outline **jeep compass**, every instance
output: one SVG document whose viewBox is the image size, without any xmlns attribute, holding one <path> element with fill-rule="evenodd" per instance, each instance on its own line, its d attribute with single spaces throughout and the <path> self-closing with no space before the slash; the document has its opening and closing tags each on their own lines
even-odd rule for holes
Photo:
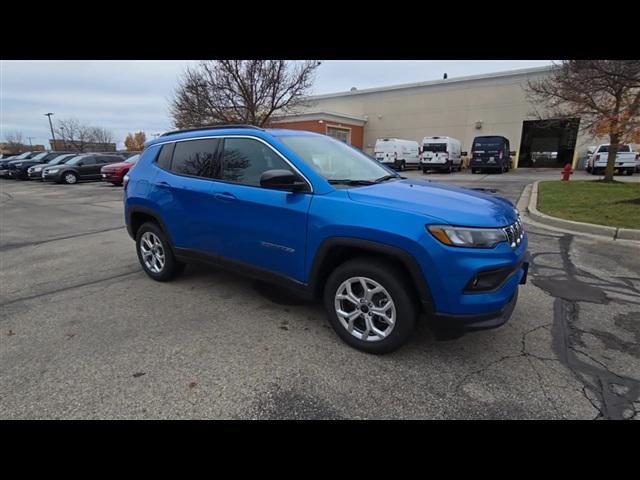
<svg viewBox="0 0 640 480">
<path fill-rule="evenodd" d="M 170 132 L 148 142 L 136 166 L 124 179 L 124 213 L 128 232 L 135 241 L 138 258 L 143 270 L 154 280 L 166 281 L 178 275 L 189 261 L 202 261 L 287 287 L 301 295 L 322 300 L 334 331 L 348 344 L 367 353 L 387 353 L 407 342 L 421 312 L 436 328 L 459 332 L 499 327 L 509 319 L 517 301 L 519 285 L 526 282 L 528 264 L 526 260 L 527 239 L 517 210 L 510 201 L 471 190 L 420 180 L 407 179 L 354 148 L 328 136 L 302 131 L 236 126 L 211 127 Z"/>
</svg>

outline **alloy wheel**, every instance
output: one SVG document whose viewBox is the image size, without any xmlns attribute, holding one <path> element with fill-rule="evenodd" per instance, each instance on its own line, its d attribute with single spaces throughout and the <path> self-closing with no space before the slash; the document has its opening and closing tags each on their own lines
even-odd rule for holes
<svg viewBox="0 0 640 480">
<path fill-rule="evenodd" d="M 354 337 L 361 340 L 371 342 L 379 341 L 388 337 L 393 330 L 396 322 L 396 307 L 390 294 L 381 284 L 367 277 L 351 277 L 343 282 L 337 289 L 334 300 L 335 312 L 342 326 Z"/>
<path fill-rule="evenodd" d="M 145 266 L 153 273 L 159 273 L 163 270 L 165 263 L 165 252 L 161 241 L 158 236 L 153 233 L 154 232 L 146 231 L 142 236 L 140 240 L 140 249 Z"/>
</svg>

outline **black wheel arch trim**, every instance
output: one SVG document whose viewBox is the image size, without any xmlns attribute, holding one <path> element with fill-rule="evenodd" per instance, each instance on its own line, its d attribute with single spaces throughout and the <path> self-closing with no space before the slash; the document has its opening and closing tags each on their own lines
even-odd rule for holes
<svg viewBox="0 0 640 480">
<path fill-rule="evenodd" d="M 131 206 L 128 211 L 128 214 L 126 220 L 126 225 L 127 231 L 131 238 L 135 240 L 135 235 L 132 229 L 132 223 L 133 217 L 136 213 L 140 213 L 151 216 L 158 224 L 162 230 L 166 235 L 171 243 L 171 247 L 174 248 L 173 244 L 173 240 L 170 232 L 162 218 L 156 211 L 150 208 L 142 206 Z"/>
<path fill-rule="evenodd" d="M 321 269 L 324 261 L 331 250 L 336 247 L 354 247 L 368 252 L 379 253 L 395 258 L 406 268 L 410 275 L 412 281 L 418 292 L 419 298 L 425 313 L 434 313 L 434 303 L 430 288 L 416 259 L 409 253 L 401 248 L 378 242 L 352 237 L 332 237 L 324 240 L 318 248 L 310 271 L 309 280 L 309 288 L 316 296 L 321 286 L 318 282 Z"/>
</svg>

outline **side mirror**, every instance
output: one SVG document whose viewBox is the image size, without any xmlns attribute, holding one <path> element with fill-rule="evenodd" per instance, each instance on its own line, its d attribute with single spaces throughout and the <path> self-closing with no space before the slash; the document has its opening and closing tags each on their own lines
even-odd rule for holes
<svg viewBox="0 0 640 480">
<path fill-rule="evenodd" d="M 76 164 L 78 166 L 84 166 L 84 162 L 81 161 Z"/>
<path fill-rule="evenodd" d="M 510 156 L 514 156 L 516 155 L 516 151 L 511 151 L 509 152 Z"/>
<path fill-rule="evenodd" d="M 298 177 L 292 172 L 288 170 L 278 169 L 265 171 L 261 176 L 260 181 L 260 185 L 265 188 L 290 191 L 307 191 L 308 189 L 306 182 L 300 181 Z"/>
<path fill-rule="evenodd" d="M 462 153 L 461 151 L 461 156 L 465 156 L 465 158 L 468 154 L 468 152 L 464 151 Z"/>
</svg>

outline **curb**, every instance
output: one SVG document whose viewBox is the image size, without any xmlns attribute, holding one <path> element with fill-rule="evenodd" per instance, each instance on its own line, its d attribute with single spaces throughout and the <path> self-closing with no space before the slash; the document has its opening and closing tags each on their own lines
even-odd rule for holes
<svg viewBox="0 0 640 480">
<path fill-rule="evenodd" d="M 591 234 L 610 239 L 615 240 L 619 239 L 640 241 L 640 230 L 620 228 L 586 223 L 562 219 L 544 214 L 537 209 L 538 191 L 539 180 L 531 185 L 531 193 L 527 208 L 528 213 L 530 217 L 539 223 L 575 232 Z"/>
</svg>

